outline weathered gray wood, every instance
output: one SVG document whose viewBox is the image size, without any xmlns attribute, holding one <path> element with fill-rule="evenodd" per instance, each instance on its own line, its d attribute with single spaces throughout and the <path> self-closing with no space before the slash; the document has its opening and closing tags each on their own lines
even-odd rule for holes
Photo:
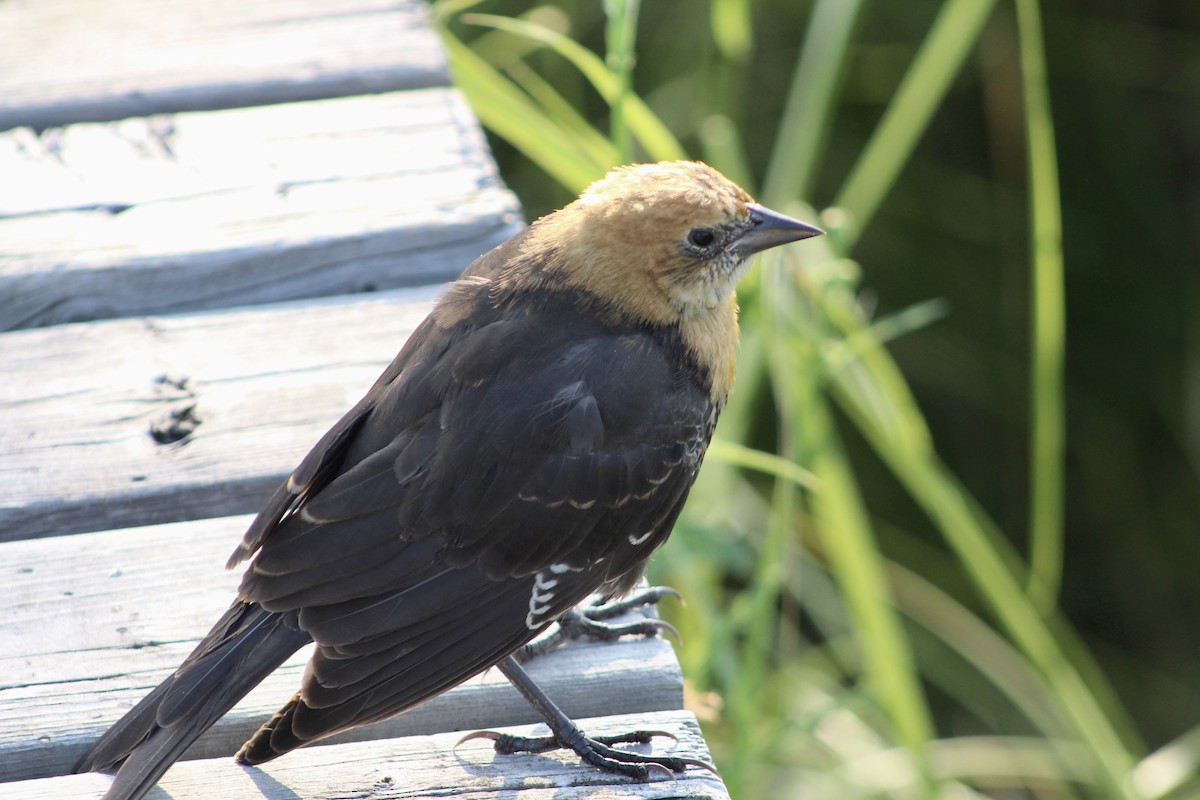
<svg viewBox="0 0 1200 800">
<path fill-rule="evenodd" d="M 363 395 L 429 309 L 437 289 L 426 288 L 199 314 L 75 324 L 0 334 L 0 541 L 257 511 L 325 430 Z M 176 442 L 161 444 L 151 433 L 174 428 L 195 431 Z"/>
<path fill-rule="evenodd" d="M 232 601 L 241 572 L 226 572 L 222 566 L 251 519 L 250 515 L 0 544 L 0 583 L 4 588 L 6 613 L 0 620 L 0 782 L 65 773 L 97 736 L 172 671 Z M 676 709 L 682 707 L 682 679 L 670 645 L 662 640 L 634 638 L 615 643 L 577 642 L 529 663 L 529 672 L 568 713 L 579 717 Z M 477 678 L 401 716 L 339 737 L 339 742 L 502 725 L 537 720 L 532 711 L 497 671 Z M 189 751 L 188 758 L 229 755 L 298 688 L 307 648 L 266 680 Z"/>
<path fill-rule="evenodd" d="M 455 747 L 459 734 L 438 735 L 305 748 L 258 768 L 239 767 L 230 759 L 181 762 L 168 771 L 150 798 L 182 800 L 286 800 L 357 797 L 378 800 L 413 800 L 443 798 L 502 798 L 516 800 L 729 800 L 721 780 L 707 771 L 692 769 L 673 780 L 633 781 L 581 765 L 572 753 L 556 752 L 538 756 L 494 754 L 486 741 L 471 741 Z M 708 759 L 708 752 L 694 718 L 689 712 L 675 711 L 581 720 L 588 732 L 598 735 L 621 733 L 638 727 L 666 731 L 680 738 L 677 744 L 666 738 L 656 738 L 652 745 L 631 746 L 638 752 Z M 112 779 L 93 773 L 0 785 L 0 800 L 92 800 L 101 796 Z M 541 726 L 519 726 L 505 731 L 523 735 L 545 731 Z"/>
<path fill-rule="evenodd" d="M 210 0 L 0 0 L 0 229 L 0 331 L 55 326 L 0 336 L 0 621 L 0 799 L 100 797 L 110 779 L 96 774 L 25 780 L 64 773 L 95 738 L 173 669 L 231 600 L 239 575 L 220 568 L 250 518 L 219 515 L 255 510 L 323 431 L 363 393 L 430 307 L 436 289 L 393 290 L 446 280 L 521 227 L 518 205 L 499 181 L 477 123 L 453 89 L 421 89 L 447 84 L 445 61 L 422 0 Z M 453 746 L 460 734 L 393 740 L 382 737 L 507 725 L 534 719 L 533 712 L 497 672 L 482 675 L 398 718 L 333 739 L 372 741 L 309 748 L 258 771 L 237 767 L 227 756 L 296 689 L 307 653 L 302 650 L 195 744 L 184 761 L 171 771 L 154 797 L 288 798 L 315 797 L 711 798 L 728 799 L 720 780 L 695 772 L 675 782 L 636 784 L 579 765 L 573 754 L 494 758 L 486 741 Z M 646 727 L 674 732 L 681 744 L 656 739 L 654 750 L 707 758 L 700 732 L 682 705 L 682 679 L 668 643 L 634 638 L 613 644 L 577 643 L 533 662 L 529 672 L 562 707 L 596 734 Z M 169 520 L 192 520 L 113 531 L 107 528 Z"/>
<path fill-rule="evenodd" d="M 445 57 L 422 0 L 254 0 L 206 0 L 38 0 L 34 2 L 0 2 L 0 130 L 22 125 L 40 128 L 84 121 L 99 121 L 177 111 L 257 105 L 448 84 Z"/>
<path fill-rule="evenodd" d="M 23 128 L 0 137 L 0 331 L 109 317 L 183 312 L 441 282 L 455 277 L 471 260 L 521 229 L 517 200 L 501 185 L 480 130 L 457 91 L 431 89 L 364 97 L 74 126 L 37 135 Z"/>
</svg>

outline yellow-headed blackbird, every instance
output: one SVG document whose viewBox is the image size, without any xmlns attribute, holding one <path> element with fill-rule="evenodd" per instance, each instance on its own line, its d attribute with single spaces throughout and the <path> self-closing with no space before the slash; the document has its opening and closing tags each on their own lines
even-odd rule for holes
<svg viewBox="0 0 1200 800">
<path fill-rule="evenodd" d="M 675 162 L 617 168 L 575 200 L 475 261 L 448 289 L 369 392 L 318 442 L 251 525 L 228 564 L 251 560 L 234 604 L 175 672 L 94 744 L 77 769 L 117 771 L 107 798 L 141 798 L 195 739 L 296 650 L 313 640 L 318 644 L 298 692 L 236 755 L 243 764 L 258 764 L 324 736 L 400 713 L 497 664 L 551 725 L 553 743 L 572 748 L 591 763 L 644 778 L 648 763 L 679 771 L 693 761 L 622 753 L 582 734 L 531 682 L 511 656 L 594 591 L 621 597 L 639 582 L 648 557 L 666 539 L 685 501 L 731 386 L 738 331 L 735 287 L 753 253 L 819 234 L 820 230 L 756 205 L 746 192 L 703 163 Z"/>
</svg>

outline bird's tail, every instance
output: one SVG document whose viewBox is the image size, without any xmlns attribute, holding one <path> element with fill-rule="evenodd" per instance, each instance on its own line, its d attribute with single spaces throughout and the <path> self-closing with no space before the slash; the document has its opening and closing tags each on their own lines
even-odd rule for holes
<svg viewBox="0 0 1200 800">
<path fill-rule="evenodd" d="M 235 603 L 175 673 L 144 698 L 94 744 L 75 767 L 76 772 L 116 770 L 115 780 L 103 800 L 136 800 L 144 796 L 185 750 L 268 674 L 311 639 L 297 627 L 294 616 L 268 612 L 256 604 Z"/>
</svg>

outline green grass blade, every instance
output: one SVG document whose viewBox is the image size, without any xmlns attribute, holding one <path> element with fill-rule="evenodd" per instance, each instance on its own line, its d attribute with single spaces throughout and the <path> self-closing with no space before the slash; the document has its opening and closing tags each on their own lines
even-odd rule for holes
<svg viewBox="0 0 1200 800">
<path fill-rule="evenodd" d="M 763 201 L 773 207 L 798 198 L 810 201 L 826 139 L 837 103 L 837 89 L 848 58 L 851 37 L 862 8 L 862 0 L 819 0 L 810 21 L 791 84 L 764 182 Z"/>
<path fill-rule="evenodd" d="M 947 305 L 944 300 L 934 299 L 920 302 L 876 320 L 866 327 L 830 344 L 825 356 L 829 368 L 836 369 L 842 365 L 852 362 L 862 350 L 875 347 L 930 325 L 948 313 Z"/>
<path fill-rule="evenodd" d="M 771 288 L 764 292 L 772 346 L 768 355 L 778 408 L 789 410 L 781 419 L 781 450 L 809 467 L 820 482 L 820 490 L 811 495 L 811 505 L 821 533 L 821 540 L 855 623 L 856 638 L 863 653 L 864 673 L 890 722 L 894 737 L 909 748 L 928 797 L 934 792 L 924 751 L 935 733 L 916 666 L 904 634 L 903 624 L 891 597 L 883 557 L 876 542 L 861 494 L 834 424 L 821 381 L 820 350 L 814 349 L 810 333 L 798 328 L 794 310 L 802 305 L 796 286 L 785 271 L 785 259 L 778 255 L 764 260 L 773 267 L 763 276 Z"/>
<path fill-rule="evenodd" d="M 892 187 L 968 55 L 972 50 L 995 4 L 995 0 L 947 0 L 898 88 L 881 120 L 834 202 L 850 217 L 841 239 L 847 248 L 852 246 L 857 237 L 869 224 L 877 208 Z"/>
<path fill-rule="evenodd" d="M 1008 736 L 962 736 L 935 742 L 931 748 L 931 757 L 944 779 L 962 779 L 987 786 L 988 794 L 976 797 L 1053 797 L 1065 800 L 1073 796 L 1069 787 L 1071 783 L 1091 784 L 1092 774 L 1087 752 L 1075 742 L 1043 738 Z M 963 786 L 957 786 L 963 796 L 968 796 Z"/>
<path fill-rule="evenodd" d="M 866 675 L 892 723 L 897 740 L 910 748 L 917 764 L 925 764 L 925 750 L 934 732 L 918 673 L 891 594 L 880 551 L 874 539 L 859 490 L 821 396 L 814 396 L 802 410 L 806 427 L 815 437 L 804 443 L 813 471 L 821 482 L 822 490 L 812 496 L 813 511 L 823 532 L 822 541 L 856 623 L 855 628 L 864 657 Z"/>
<path fill-rule="evenodd" d="M 753 470 L 776 477 L 806 489 L 819 489 L 820 482 L 815 475 L 797 464 L 774 454 L 744 446 L 736 442 L 716 438 L 711 444 L 707 452 L 706 458 Z"/>
<path fill-rule="evenodd" d="M 1028 591 L 1044 612 L 1056 606 L 1063 564 L 1063 483 L 1065 437 L 1063 387 L 1065 323 L 1065 299 L 1062 244 L 1062 225 L 1053 121 L 1051 115 L 1039 5 L 1037 0 L 1016 0 L 1024 99 L 1025 121 L 1028 145 L 1029 206 L 1032 219 L 1031 412 L 1030 478 L 1030 570 Z"/>
<path fill-rule="evenodd" d="M 553 123 L 564 130 L 565 134 L 573 139 L 577 145 L 587 151 L 597 163 L 613 166 L 622 163 L 619 153 L 607 136 L 591 124 L 547 81 L 521 60 L 506 66 L 506 72 L 510 79 L 533 99 Z"/>
<path fill-rule="evenodd" d="M 731 62 L 744 62 L 753 49 L 753 30 L 751 20 L 751 0 L 712 0 L 710 7 L 710 14 L 712 38 L 723 58 Z"/>
<path fill-rule="evenodd" d="M 620 164 L 632 161 L 632 143 L 626 119 L 626 109 L 631 87 L 631 80 L 635 57 L 634 45 L 640 0 L 605 0 L 604 5 L 606 20 L 606 46 L 608 67 L 616 82 L 614 96 L 610 102 L 610 124 L 611 138 L 619 154 Z"/>
<path fill-rule="evenodd" d="M 756 697 L 770 680 L 776 656 L 780 619 L 778 610 L 787 578 L 787 555 L 798 496 L 792 485 L 780 480 L 775 486 L 770 513 L 754 570 L 754 582 L 738 603 L 744 645 L 741 649 L 739 687 L 734 706 L 734 719 L 739 731 L 737 760 L 749 757 L 744 749 L 756 746 L 761 737 L 761 703 Z"/>
<path fill-rule="evenodd" d="M 962 655 L 963 659 L 991 683 L 1044 735 L 1054 738 L 1067 737 L 1070 730 L 1055 704 L 1050 688 L 1040 674 L 1012 645 L 975 614 L 922 575 L 893 562 L 889 567 L 889 576 L 899 603 L 909 617 L 932 632 L 943 643 Z"/>
<path fill-rule="evenodd" d="M 431 4 L 431 8 L 434 20 L 439 23 L 443 22 L 466 11 L 467 10 L 485 1 L 483 0 L 437 0 Z"/>
<path fill-rule="evenodd" d="M 463 91 L 475 112 L 484 125 L 509 142 L 563 185 L 576 192 L 580 191 L 602 174 L 609 165 L 581 147 L 578 139 L 572 137 L 508 80 L 454 37 L 443 29 L 443 38 L 458 87 Z"/>
<path fill-rule="evenodd" d="M 1200 775 L 1200 725 L 1197 725 L 1149 755 L 1140 762 L 1134 770 L 1133 784 L 1149 798 L 1172 797 Z M 1193 784 L 1191 797 L 1195 797 Z M 1179 794 L 1180 800 L 1184 800 L 1184 795 Z"/>
<path fill-rule="evenodd" d="M 617 78 L 598 56 L 563 34 L 527 21 L 491 15 L 469 14 L 462 18 L 464 22 L 487 26 L 538 42 L 551 49 L 576 67 L 610 105 L 617 102 L 619 86 Z M 626 123 L 630 132 L 646 151 L 652 160 L 679 160 L 687 157 L 686 152 L 671 132 L 640 98 L 630 91 L 623 105 Z"/>
<path fill-rule="evenodd" d="M 872 374 L 878 372 L 900 374 L 882 348 L 862 353 L 862 362 L 853 369 L 842 371 L 832 386 L 837 399 L 892 471 L 935 523 L 959 558 L 983 598 L 1015 642 L 1047 680 L 1077 736 L 1091 748 L 1099 777 L 1112 797 L 1137 797 L 1128 780 L 1134 761 L 1110 717 L 1116 712 L 1104 708 L 1060 646 L 1060 625 L 1050 625 L 1032 603 L 1020 583 L 1025 573 L 997 530 L 930 449 L 911 447 L 911 443 L 927 436 L 923 423 L 894 414 L 880 418 L 879 390 L 865 393 L 861 387 L 873 385 Z M 853 380 L 846 377 L 851 370 L 860 373 Z M 902 432 L 911 422 L 918 430 Z"/>
</svg>

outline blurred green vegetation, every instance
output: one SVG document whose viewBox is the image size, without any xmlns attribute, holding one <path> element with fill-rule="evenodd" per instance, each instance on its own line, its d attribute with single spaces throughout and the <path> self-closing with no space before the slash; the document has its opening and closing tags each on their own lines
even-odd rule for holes
<svg viewBox="0 0 1200 800">
<path fill-rule="evenodd" d="M 825 225 L 831 236 L 770 255 L 742 288 L 743 342 L 737 387 L 685 516 L 654 566 L 654 579 L 680 588 L 688 605 L 665 610 L 679 627 L 690 697 L 734 797 L 1200 797 L 1200 546 L 1200 5 L 1193 0 L 1056 2 L 1029 0 L 811 0 L 554 0 L 439 0 L 434 7 L 447 36 L 457 80 L 490 132 L 503 175 L 533 218 L 560 206 L 613 163 L 685 156 L 709 161 L 771 206 Z"/>
</svg>

